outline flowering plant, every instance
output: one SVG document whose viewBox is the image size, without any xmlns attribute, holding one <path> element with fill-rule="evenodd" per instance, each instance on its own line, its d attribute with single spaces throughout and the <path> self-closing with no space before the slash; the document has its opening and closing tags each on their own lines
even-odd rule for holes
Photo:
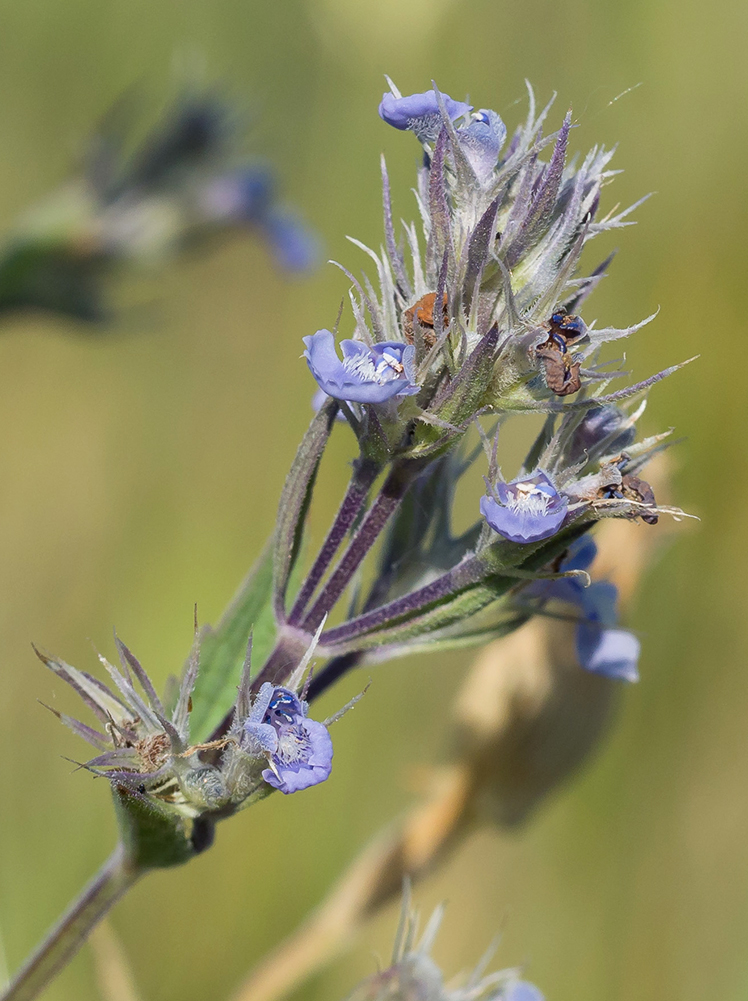
<svg viewBox="0 0 748 1001">
<path fill-rule="evenodd" d="M 211 845 L 216 823 L 277 790 L 289 795 L 328 779 L 333 759 L 329 727 L 351 704 L 324 722 L 313 719 L 313 701 L 349 670 L 409 653 L 484 644 L 559 606 L 576 622 L 578 668 L 621 681 L 637 680 L 638 639 L 616 625 L 616 588 L 588 576 L 595 549 L 588 534 L 600 519 L 620 518 L 654 524 L 661 514 L 682 514 L 659 503 L 639 471 L 667 442 L 667 436 L 635 437 L 647 390 L 679 366 L 615 390 L 610 384 L 626 375 L 600 357 L 605 344 L 629 336 L 652 318 L 622 329 L 601 326 L 581 316 L 610 259 L 586 274 L 580 266 L 582 251 L 598 234 L 625 226 L 633 208 L 600 216 L 601 189 L 611 178 L 612 151 L 596 147 L 578 163 L 566 161 L 573 120 L 569 112 L 556 133 L 542 134 L 551 106 L 538 110 L 531 90 L 528 115 L 510 137 L 498 113 L 451 99 L 436 88 L 403 98 L 392 83 L 378 110 L 385 123 L 413 134 L 424 152 L 415 187 L 420 223 L 394 224 L 388 175 L 383 159 L 384 245 L 378 252 L 358 243 L 374 264 L 374 280 L 343 270 L 351 282 L 352 330 L 336 349 L 337 328 L 304 336 L 304 356 L 321 395 L 286 481 L 272 540 L 216 628 L 200 628 L 178 690 L 162 700 L 136 657 L 118 640 L 119 668 L 102 659 L 114 688 L 52 656 L 40 655 L 49 667 L 75 689 L 98 720 L 98 728 L 60 714 L 60 718 L 98 751 L 85 767 L 111 781 L 122 842 L 103 871 L 19 974 L 4 996 L 5 1001 L 32 998 L 78 947 L 87 932 L 125 889 L 149 870 L 182 863 Z M 341 416 L 358 443 L 351 479 L 332 524 L 311 566 L 301 569 L 305 525 L 323 452 Z M 542 426 L 521 467 L 506 479 L 499 462 L 501 436 L 511 417 L 542 414 Z M 459 536 L 452 531 L 453 498 L 459 479 L 477 462 L 485 471 L 486 493 L 475 499 L 476 522 Z M 324 665 L 312 675 L 313 657 Z"/>
</svg>

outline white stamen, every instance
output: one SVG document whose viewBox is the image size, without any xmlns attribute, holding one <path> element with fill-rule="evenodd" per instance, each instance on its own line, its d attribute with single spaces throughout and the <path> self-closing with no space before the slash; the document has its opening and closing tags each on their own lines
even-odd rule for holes
<svg viewBox="0 0 748 1001">
<path fill-rule="evenodd" d="M 342 362 L 343 368 L 352 375 L 359 376 L 364 380 L 369 381 L 377 381 L 377 371 L 370 355 L 357 355 L 352 357 L 346 357 Z"/>
<path fill-rule="evenodd" d="M 552 497 L 533 484 L 527 483 L 520 483 L 515 485 L 506 506 L 511 510 L 518 513 L 527 513 L 533 516 L 543 516 L 547 513 Z"/>
<path fill-rule="evenodd" d="M 371 355 L 359 355 L 343 359 L 342 364 L 345 370 L 352 375 L 357 376 L 366 381 L 376 383 L 381 385 L 391 381 L 394 374 L 398 375 L 404 373 L 404 365 L 393 355 L 383 351 L 381 358 L 375 364 Z"/>
<path fill-rule="evenodd" d="M 308 736 L 295 730 L 281 730 L 278 734 L 278 749 L 276 753 L 276 757 L 281 759 L 282 763 L 292 763 L 301 760 L 308 759 L 310 752 L 310 742 Z"/>
</svg>

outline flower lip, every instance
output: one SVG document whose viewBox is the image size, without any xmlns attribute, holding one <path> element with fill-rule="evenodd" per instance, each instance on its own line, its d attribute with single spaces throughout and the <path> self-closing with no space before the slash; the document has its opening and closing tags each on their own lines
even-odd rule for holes
<svg viewBox="0 0 748 1001">
<path fill-rule="evenodd" d="M 538 471 L 534 475 L 508 483 L 498 482 L 493 490 L 494 496 L 486 495 L 480 500 L 480 510 L 492 529 L 510 541 L 523 544 L 544 540 L 555 534 L 562 525 L 568 510 L 567 499 L 557 492 L 551 481 L 544 472 Z"/>
<path fill-rule="evenodd" d="M 244 724 L 243 745 L 248 753 L 258 756 L 263 755 L 267 758 L 269 767 L 262 771 L 262 777 L 266 783 L 286 794 L 306 789 L 327 779 L 331 772 L 333 752 L 332 744 L 327 728 L 324 724 L 307 718 L 308 706 L 290 689 L 265 683 L 260 690 L 249 717 Z"/>
<path fill-rule="evenodd" d="M 301 702 L 293 692 L 283 687 L 277 687 L 268 705 L 266 713 L 268 718 L 267 721 L 272 723 L 274 717 L 290 723 L 294 722 L 297 716 L 303 715 Z"/>
<path fill-rule="evenodd" d="M 464 152 L 479 178 L 484 182 L 491 175 L 498 162 L 499 154 L 507 135 L 506 127 L 498 114 L 490 109 L 482 109 L 471 115 L 470 121 L 458 130 L 457 134 Z"/>
<path fill-rule="evenodd" d="M 358 341 L 344 339 L 341 343 L 342 361 L 337 354 L 333 335 L 329 330 L 323 329 L 303 339 L 306 347 L 304 354 L 310 369 L 319 386 L 331 397 L 349 402 L 366 403 L 383 403 L 397 396 L 415 395 L 421 388 L 414 383 L 415 346 L 400 342 L 381 342 L 370 348 Z"/>
<path fill-rule="evenodd" d="M 637 666 L 641 648 L 638 638 L 627 630 L 610 628 L 602 630 L 597 623 L 583 622 L 578 626 L 576 644 L 580 663 L 586 670 L 612 679 L 627 681 L 631 683 L 640 680 Z"/>
<path fill-rule="evenodd" d="M 436 92 L 432 90 L 403 97 L 398 97 L 391 93 L 385 93 L 379 105 L 378 112 L 383 121 L 397 129 L 413 131 L 421 142 L 435 141 L 442 126 L 439 104 Z M 448 95 L 442 94 L 444 105 L 451 120 L 456 120 L 472 111 L 472 105 L 452 99 Z"/>
</svg>

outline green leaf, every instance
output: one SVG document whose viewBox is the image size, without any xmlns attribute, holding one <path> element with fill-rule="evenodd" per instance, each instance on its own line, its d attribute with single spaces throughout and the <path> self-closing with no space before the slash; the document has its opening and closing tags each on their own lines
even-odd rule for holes
<svg viewBox="0 0 748 1001">
<path fill-rule="evenodd" d="M 320 409 L 312 421 L 300 445 L 282 491 L 274 544 L 274 567 L 276 603 L 281 617 L 289 580 L 294 568 L 299 553 L 304 525 L 321 457 L 330 435 L 339 404 L 336 400 L 329 399 Z"/>
<path fill-rule="evenodd" d="M 224 718 L 234 703 L 250 631 L 253 635 L 253 664 L 263 664 L 275 644 L 276 629 L 272 604 L 273 562 L 273 549 L 270 541 L 215 628 L 206 627 L 201 637 L 200 668 L 192 698 L 192 711 L 190 717 L 190 735 L 193 742 L 204 742 Z"/>
</svg>

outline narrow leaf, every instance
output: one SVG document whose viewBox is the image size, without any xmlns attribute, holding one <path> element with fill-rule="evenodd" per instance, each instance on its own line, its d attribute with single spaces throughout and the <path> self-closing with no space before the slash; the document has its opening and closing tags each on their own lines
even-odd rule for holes
<svg viewBox="0 0 748 1001">
<path fill-rule="evenodd" d="M 298 555 L 306 517 L 320 460 L 331 432 L 338 406 L 337 401 L 330 399 L 315 416 L 300 445 L 282 491 L 274 542 L 273 568 L 275 613 L 280 622 L 285 618 L 285 599 L 289 579 Z"/>
<path fill-rule="evenodd" d="M 383 190 L 383 204 L 385 235 L 388 256 L 402 294 L 405 298 L 410 299 L 413 295 L 412 287 L 406 273 L 403 258 L 396 242 L 393 222 L 389 179 L 384 156 L 382 154 L 381 161 L 382 184 Z"/>
<path fill-rule="evenodd" d="M 275 639 L 275 625 L 272 606 L 272 547 L 268 544 L 216 627 L 203 629 L 201 640 L 200 669 L 192 697 L 193 705 L 190 721 L 191 739 L 195 742 L 205 741 L 234 705 L 250 632 L 253 637 L 254 656 L 257 663 L 262 663 L 272 649 Z"/>
</svg>

